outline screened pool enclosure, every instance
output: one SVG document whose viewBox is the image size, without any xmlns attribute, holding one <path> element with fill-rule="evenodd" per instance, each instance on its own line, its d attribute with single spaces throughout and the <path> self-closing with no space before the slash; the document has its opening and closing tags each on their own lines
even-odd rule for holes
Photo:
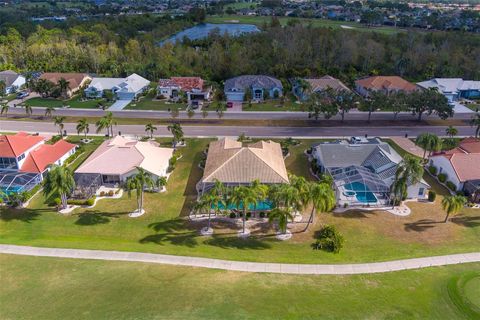
<svg viewBox="0 0 480 320">
<path fill-rule="evenodd" d="M 41 182 L 42 178 L 41 173 L 27 173 L 7 171 L 0 171 L 0 189 L 3 193 L 8 194 L 29 191 Z"/>
</svg>

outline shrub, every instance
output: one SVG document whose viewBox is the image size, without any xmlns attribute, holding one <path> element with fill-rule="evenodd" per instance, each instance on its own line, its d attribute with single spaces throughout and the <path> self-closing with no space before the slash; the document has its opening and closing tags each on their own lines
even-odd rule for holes
<svg viewBox="0 0 480 320">
<path fill-rule="evenodd" d="M 348 207 L 348 203 L 344 203 L 343 207 L 346 208 Z"/>
<path fill-rule="evenodd" d="M 327 225 L 321 229 L 318 235 L 318 239 L 315 244 L 313 244 L 314 249 L 321 249 L 330 252 L 336 253 L 340 252 L 340 251 L 343 246 L 344 240 L 343 236 L 339 233 L 333 225 Z"/>
<path fill-rule="evenodd" d="M 93 206 L 95 202 L 95 198 L 97 197 L 94 196 L 92 197 L 86 201 L 86 205 L 89 206 Z"/>
<path fill-rule="evenodd" d="M 99 195 L 100 197 L 104 197 L 105 196 L 105 192 L 103 191 L 101 191 Z"/>
<path fill-rule="evenodd" d="M 260 212 L 259 215 L 260 218 L 265 218 L 266 215 L 265 212 Z"/>
<path fill-rule="evenodd" d="M 230 212 L 229 217 L 233 219 L 236 218 L 236 214 L 234 212 Z"/>
<path fill-rule="evenodd" d="M 437 177 L 439 181 L 443 183 L 445 182 L 447 177 L 446 174 L 442 173 L 439 173 Z"/>
<path fill-rule="evenodd" d="M 113 195 L 114 197 L 114 192 L 115 191 L 111 190 L 108 192 L 108 196 L 112 197 Z"/>
<path fill-rule="evenodd" d="M 428 169 L 429 173 L 435 176 L 437 175 L 437 168 L 435 166 L 432 166 L 428 167 Z"/>
<path fill-rule="evenodd" d="M 251 217 L 252 213 L 251 212 L 247 212 L 246 217 L 249 218 Z"/>
<path fill-rule="evenodd" d="M 456 187 L 454 183 L 450 181 L 448 181 L 447 180 L 446 185 L 451 191 L 456 191 Z"/>
<path fill-rule="evenodd" d="M 53 201 L 54 205 L 56 206 L 60 206 L 62 202 L 60 198 L 56 197 L 58 198 L 54 198 Z"/>
<path fill-rule="evenodd" d="M 428 194 L 428 201 L 430 202 L 434 202 L 436 198 L 436 192 L 432 190 L 430 190 Z"/>
</svg>

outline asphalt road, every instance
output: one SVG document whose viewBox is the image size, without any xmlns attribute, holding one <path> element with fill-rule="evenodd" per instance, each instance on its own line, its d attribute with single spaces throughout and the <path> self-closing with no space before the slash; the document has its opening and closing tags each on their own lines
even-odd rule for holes
<svg viewBox="0 0 480 320">
<path fill-rule="evenodd" d="M 233 111 L 229 110 L 224 113 L 223 119 L 262 120 L 289 120 L 308 119 L 308 113 L 304 112 L 259 112 Z M 113 111 L 114 116 L 118 118 L 145 118 L 166 119 L 171 118 L 170 112 L 164 111 L 131 110 L 123 110 L 119 111 Z M 96 109 L 63 109 L 59 108 L 54 111 L 54 115 L 78 117 L 99 117 L 104 115 L 105 111 Z M 366 120 L 369 114 L 365 112 L 351 111 L 345 115 L 345 120 Z M 373 112 L 371 118 L 373 120 L 393 120 L 393 112 Z M 8 113 L 14 115 L 25 115 L 25 109 L 22 107 L 10 107 Z M 410 113 L 402 113 L 397 116 L 397 120 L 416 120 L 418 116 L 415 116 Z M 465 120 L 471 119 L 473 113 L 458 113 L 453 116 L 454 119 Z M 43 116 L 45 112 L 45 108 L 38 108 L 36 106 L 33 110 L 33 115 Z M 218 119 L 218 114 L 214 111 L 209 111 L 207 118 L 212 119 Z M 201 111 L 197 111 L 192 118 L 197 119 L 203 119 Z M 437 115 L 423 115 L 422 119 L 438 119 Z M 188 118 L 187 112 L 181 111 L 178 117 L 183 119 Z M 331 120 L 340 120 L 342 116 L 338 115 Z"/>
<path fill-rule="evenodd" d="M 407 133 L 409 137 L 414 137 L 425 132 L 430 132 L 441 136 L 445 135 L 446 126 L 419 126 L 359 127 L 265 127 L 258 126 L 252 127 L 219 126 L 182 126 L 186 137 L 207 137 L 230 136 L 237 136 L 244 132 L 247 136 L 256 137 L 291 137 L 304 138 L 337 137 L 364 136 L 364 135 L 385 137 L 388 136 L 403 136 Z M 0 121 L 0 131 L 20 131 L 46 133 L 57 133 L 59 129 L 49 122 L 41 122 L 9 121 Z M 118 125 L 113 130 L 122 134 L 141 136 L 146 135 L 144 125 Z M 457 126 L 459 136 L 469 136 L 474 134 L 474 129 L 469 126 Z M 158 125 L 158 129 L 155 133 L 156 136 L 172 136 L 166 128 L 167 127 Z M 65 129 L 68 134 L 76 134 L 75 123 L 65 123 Z M 91 123 L 91 132 L 94 133 L 94 127 Z"/>
</svg>

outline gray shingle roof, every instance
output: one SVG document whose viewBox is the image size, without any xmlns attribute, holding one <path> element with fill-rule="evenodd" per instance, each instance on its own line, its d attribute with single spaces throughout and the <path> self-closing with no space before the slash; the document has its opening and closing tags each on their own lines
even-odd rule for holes
<svg viewBox="0 0 480 320">
<path fill-rule="evenodd" d="M 13 71 L 9 70 L 5 71 L 0 72 L 0 81 L 4 81 L 6 86 L 6 87 L 10 87 L 15 81 L 18 78 L 19 74 Z"/>
<path fill-rule="evenodd" d="M 281 81 L 273 77 L 262 75 L 244 75 L 232 78 L 225 81 L 225 86 L 224 84 L 225 91 L 232 91 L 232 89 L 244 90 L 246 88 L 252 87 L 252 86 L 264 88 L 269 90 L 276 87 L 284 89 L 283 88 Z"/>
</svg>

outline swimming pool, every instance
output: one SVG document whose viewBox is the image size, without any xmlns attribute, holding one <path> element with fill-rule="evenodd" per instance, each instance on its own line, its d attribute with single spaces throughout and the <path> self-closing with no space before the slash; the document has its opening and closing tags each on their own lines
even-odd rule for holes
<svg viewBox="0 0 480 320">
<path fill-rule="evenodd" d="M 250 205 L 248 211 L 265 211 L 272 210 L 274 207 L 272 202 L 268 201 L 259 201 L 256 206 Z M 236 209 L 239 210 L 243 210 L 243 204 L 241 204 L 238 208 L 233 204 L 228 204 L 226 208 L 223 204 L 219 204 L 219 208 L 222 210 L 232 210 Z"/>
<path fill-rule="evenodd" d="M 344 185 L 344 187 L 347 191 L 348 192 L 355 192 L 355 196 L 358 201 L 364 203 L 373 203 L 377 202 L 377 199 L 373 193 L 369 189 L 369 188 L 362 183 L 358 182 L 354 182 L 349 184 Z"/>
</svg>

